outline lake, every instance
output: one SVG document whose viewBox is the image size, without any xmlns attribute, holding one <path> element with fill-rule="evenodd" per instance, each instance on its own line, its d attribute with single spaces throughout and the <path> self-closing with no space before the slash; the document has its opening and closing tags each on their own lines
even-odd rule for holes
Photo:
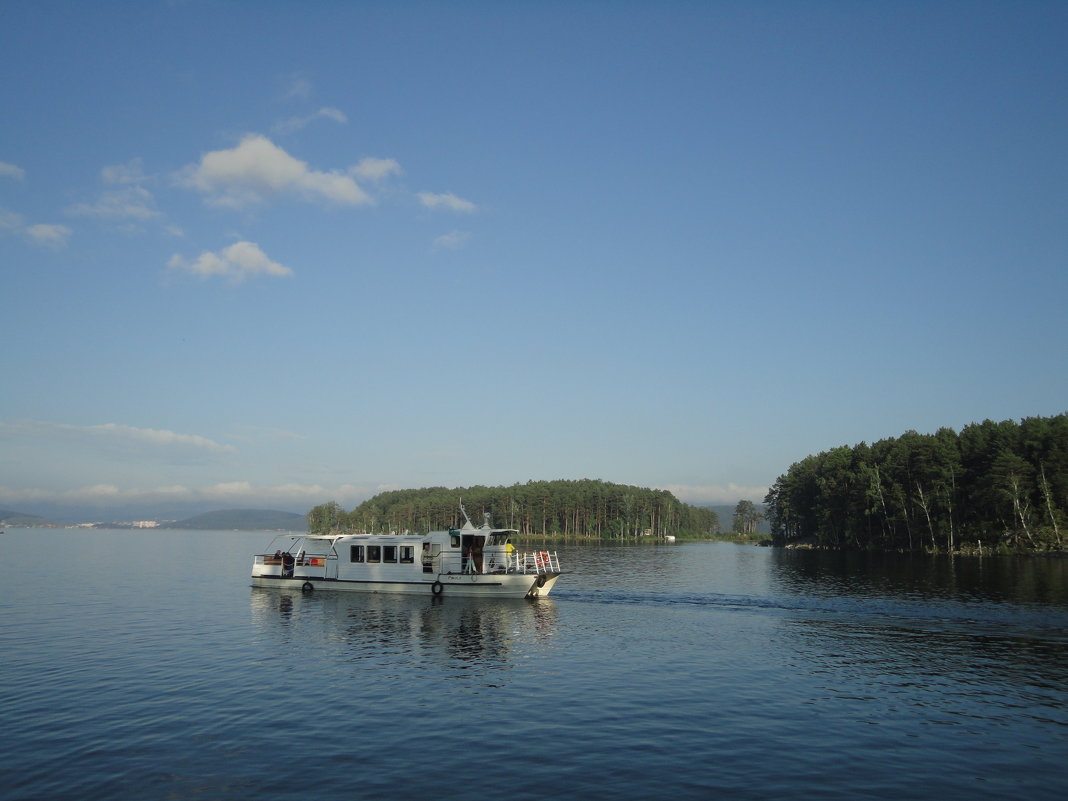
<svg viewBox="0 0 1068 801">
<path fill-rule="evenodd" d="M 224 532 L 14 530 L 0 535 L 0 723 L 0 785 L 4 799 L 510 799 L 576 798 L 585 799 L 1061 799 L 1068 790 L 1068 559 L 849 555 L 710 543 L 668 545 L 559 547 L 564 575 L 549 598 L 520 601 L 293 592 L 249 587 L 251 554 L 264 551 L 272 535 Z"/>
</svg>

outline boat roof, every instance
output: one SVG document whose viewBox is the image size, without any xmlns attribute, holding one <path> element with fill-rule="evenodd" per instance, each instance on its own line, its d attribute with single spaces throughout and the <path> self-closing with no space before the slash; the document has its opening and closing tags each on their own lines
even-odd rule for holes
<svg viewBox="0 0 1068 801">
<path fill-rule="evenodd" d="M 332 532 L 327 534 L 317 533 L 293 534 L 289 535 L 295 541 L 301 538 L 312 540 L 336 542 L 344 539 L 357 537 L 362 538 L 376 537 L 387 539 L 422 539 L 434 534 L 471 534 L 476 532 L 484 534 L 519 534 L 518 530 L 513 528 L 495 528 L 490 525 L 490 514 L 485 511 L 482 526 L 475 527 L 461 504 L 461 509 L 465 521 L 463 526 L 458 529 L 437 530 L 422 534 L 407 533 L 403 534 L 379 534 L 351 532 L 346 533 Z"/>
</svg>

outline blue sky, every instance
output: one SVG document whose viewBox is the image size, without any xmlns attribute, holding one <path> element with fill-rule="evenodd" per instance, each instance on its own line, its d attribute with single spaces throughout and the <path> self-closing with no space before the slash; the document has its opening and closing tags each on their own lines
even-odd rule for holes
<svg viewBox="0 0 1068 801">
<path fill-rule="evenodd" d="M 0 506 L 28 511 L 64 502 L 113 509 L 162 502 L 303 509 L 332 498 L 350 507 L 381 489 L 587 477 L 669 489 L 691 503 L 755 499 L 797 459 L 831 447 L 983 420 L 1058 414 L 1068 410 L 1068 103 L 1068 7 L 1061 3 L 555 3 L 253 3 L 189 2 L 0 4 L 0 377 Z"/>
</svg>

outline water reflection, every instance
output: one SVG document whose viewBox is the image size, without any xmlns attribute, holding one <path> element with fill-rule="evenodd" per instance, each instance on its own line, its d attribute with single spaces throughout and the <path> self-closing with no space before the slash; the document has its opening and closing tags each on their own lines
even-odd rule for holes
<svg viewBox="0 0 1068 801">
<path fill-rule="evenodd" d="M 930 556 L 913 554 L 832 552 L 828 551 L 775 549 L 771 553 L 773 587 L 780 592 L 829 596 L 849 595 L 867 598 L 908 598 L 920 600 L 938 599 L 1068 607 L 1068 559 L 1033 557 Z"/>
<path fill-rule="evenodd" d="M 930 723 L 959 723 L 965 716 L 990 720 L 1015 716 L 1023 724 L 1036 721 L 1064 723 L 1065 687 L 1068 683 L 1068 604 L 1065 560 L 1032 558 L 960 558 L 807 551 L 775 551 L 770 558 L 772 591 L 793 601 L 782 604 L 792 612 L 782 618 L 779 631 L 799 673 L 811 675 L 821 688 L 819 698 L 848 703 L 865 720 L 916 715 Z M 968 713 L 961 712 L 961 699 L 967 699 Z M 907 708 L 896 706 L 899 699 L 907 699 Z M 867 705 L 861 702 L 875 698 L 879 702 Z"/>
<path fill-rule="evenodd" d="M 1049 631 L 974 621 L 962 623 L 920 619 L 871 617 L 860 619 L 831 616 L 804 616 L 784 619 L 781 630 L 797 640 L 795 646 L 799 651 L 828 664 L 850 665 L 858 671 L 870 672 L 875 665 L 881 675 L 940 676 L 967 683 L 974 678 L 1010 680 L 1017 685 L 1036 681 L 1061 686 L 1068 682 L 1068 638 L 1050 636 Z"/>
<path fill-rule="evenodd" d="M 308 593 L 270 588 L 251 588 L 250 605 L 253 624 L 264 639 L 275 644 L 319 650 L 325 643 L 334 648 L 336 661 L 352 662 L 394 660 L 399 656 L 448 666 L 449 671 L 504 669 L 522 652 L 547 645 L 558 627 L 558 610 L 551 598 L 533 599 L 477 599 L 354 593 Z"/>
</svg>

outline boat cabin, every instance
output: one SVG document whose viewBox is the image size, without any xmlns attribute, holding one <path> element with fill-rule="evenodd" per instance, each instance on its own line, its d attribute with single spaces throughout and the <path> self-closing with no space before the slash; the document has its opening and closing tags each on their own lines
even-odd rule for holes
<svg viewBox="0 0 1068 801">
<path fill-rule="evenodd" d="M 258 586 L 295 585 L 307 590 L 319 587 L 380 592 L 420 592 L 429 589 L 437 596 L 449 585 L 462 585 L 462 595 L 494 594 L 515 597 L 547 594 L 560 573 L 557 554 L 544 551 L 520 553 L 511 540 L 519 535 L 517 530 L 491 528 L 488 520 L 477 529 L 468 520 L 462 528 L 431 532 L 425 535 L 399 534 L 294 534 L 277 536 L 266 553 L 254 556 L 252 580 Z"/>
</svg>

